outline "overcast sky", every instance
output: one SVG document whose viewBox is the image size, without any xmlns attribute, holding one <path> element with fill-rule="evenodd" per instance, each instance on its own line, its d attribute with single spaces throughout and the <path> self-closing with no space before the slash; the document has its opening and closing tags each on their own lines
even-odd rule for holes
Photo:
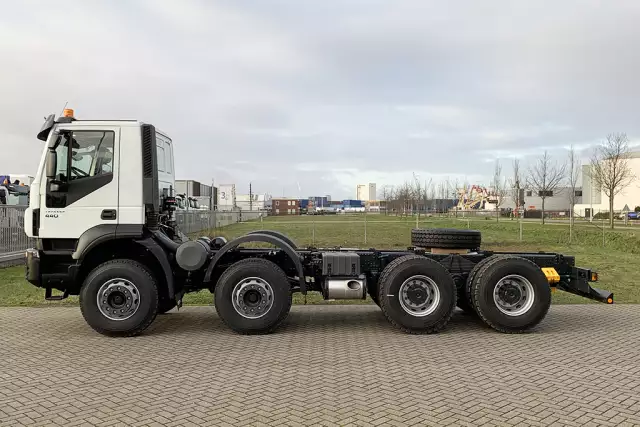
<svg viewBox="0 0 640 427">
<path fill-rule="evenodd" d="M 301 0 L 155 1 L 3 1 L 0 24 L 0 173 L 35 173 L 43 144 L 35 138 L 45 115 L 60 111 L 66 101 L 79 118 L 131 118 L 151 122 L 170 135 L 175 144 L 177 178 L 236 185 L 238 193 L 247 192 L 251 180 L 254 191 L 295 197 L 330 194 L 336 199 L 355 197 L 356 183 L 399 184 L 416 172 L 421 179 L 457 179 L 489 184 L 495 158 L 501 158 L 508 173 L 510 157 L 519 156 L 526 162 L 546 148 L 557 158 L 567 155 L 561 150 L 572 144 L 584 149 L 612 132 L 625 131 L 634 142 L 640 138 L 640 55 L 640 1 L 501 1 Z"/>
</svg>

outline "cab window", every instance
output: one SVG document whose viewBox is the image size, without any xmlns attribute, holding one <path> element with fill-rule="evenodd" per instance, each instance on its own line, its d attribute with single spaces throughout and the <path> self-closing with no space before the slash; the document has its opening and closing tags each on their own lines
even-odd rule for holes
<svg viewBox="0 0 640 427">
<path fill-rule="evenodd" d="M 161 172 L 165 172 L 166 169 L 165 164 L 165 152 L 164 148 L 161 144 L 157 144 L 156 146 L 157 154 L 157 161 L 158 171 Z"/>
<path fill-rule="evenodd" d="M 58 159 L 56 175 L 60 181 L 74 181 L 80 179 L 109 174 L 113 173 L 113 161 L 114 143 L 115 135 L 113 131 L 79 131 L 60 136 L 60 142 L 56 150 Z"/>
<path fill-rule="evenodd" d="M 165 150 L 166 162 L 165 166 L 167 174 L 172 172 L 172 154 L 171 145 L 167 142 L 165 142 Z"/>
</svg>

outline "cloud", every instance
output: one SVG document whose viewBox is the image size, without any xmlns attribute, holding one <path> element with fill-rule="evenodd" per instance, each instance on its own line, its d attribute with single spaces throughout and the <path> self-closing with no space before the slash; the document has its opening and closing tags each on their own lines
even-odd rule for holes
<svg viewBox="0 0 640 427">
<path fill-rule="evenodd" d="M 251 181 L 254 191 L 303 196 L 331 194 L 335 199 L 354 197 L 356 183 L 401 184 L 415 173 L 425 178 L 490 181 L 495 157 L 530 160 L 546 149 L 560 160 L 571 143 L 585 151 L 612 131 L 625 131 L 633 141 L 640 137 L 635 104 L 640 97 L 640 58 L 634 53 L 639 35 L 640 4 L 631 1 L 611 2 L 572 0 L 561 2 L 531 0 L 518 2 L 457 0 L 448 2 L 411 0 L 385 1 L 329 0 L 317 3 L 288 0 L 207 1 L 203 0 L 114 2 L 87 0 L 54 3 L 23 1 L 6 4 L 0 17 L 0 56 L 5 64 L 0 82 L 0 172 L 34 173 L 43 145 L 34 138 L 44 115 L 59 111 L 67 100 L 81 118 L 135 118 L 153 123 L 171 135 L 178 146 L 175 152 L 178 178 L 238 184 L 239 192 Z"/>
</svg>

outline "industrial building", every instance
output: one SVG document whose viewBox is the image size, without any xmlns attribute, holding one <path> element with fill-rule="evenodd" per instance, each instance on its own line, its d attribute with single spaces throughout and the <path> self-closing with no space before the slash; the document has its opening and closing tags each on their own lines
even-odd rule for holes
<svg viewBox="0 0 640 427">
<path fill-rule="evenodd" d="M 236 194 L 236 208 L 242 211 L 262 211 L 266 210 L 267 206 L 270 202 L 271 196 L 267 194 Z"/>
<path fill-rule="evenodd" d="M 570 211 L 570 194 L 572 190 L 570 187 L 560 187 L 546 196 L 545 201 L 545 211 Z M 542 198 L 536 191 L 524 188 L 520 190 L 520 197 L 521 203 L 525 210 L 542 210 Z M 500 209 L 515 209 L 516 207 L 514 194 L 515 190 L 508 190 L 506 195 L 500 204 Z M 582 188 L 576 188 L 576 203 L 582 203 Z M 495 204 L 488 204 L 487 210 L 495 209 Z"/>
<path fill-rule="evenodd" d="M 217 201 L 216 206 L 217 210 L 222 211 L 229 211 L 236 210 L 236 189 L 235 184 L 219 184 L 217 192 Z"/>
<path fill-rule="evenodd" d="M 362 201 L 368 201 L 377 199 L 377 192 L 375 183 L 370 183 L 368 184 L 358 184 L 356 188 L 356 199 Z"/>
<path fill-rule="evenodd" d="M 269 209 L 271 202 L 271 195 L 265 193 L 259 194 L 255 193 L 249 194 L 238 194 L 236 188 L 236 184 L 219 184 L 217 192 L 217 210 L 222 211 L 264 211 Z"/>
<path fill-rule="evenodd" d="M 580 204 L 576 205 L 575 210 L 578 215 L 588 218 L 600 212 L 609 212 L 609 199 L 593 180 L 591 171 L 592 165 L 584 165 L 582 168 L 582 199 Z M 634 151 L 630 156 L 628 163 L 632 173 L 635 178 L 630 184 L 614 197 L 614 212 L 621 212 L 627 208 L 632 212 L 636 206 L 640 206 L 640 151 Z"/>
</svg>

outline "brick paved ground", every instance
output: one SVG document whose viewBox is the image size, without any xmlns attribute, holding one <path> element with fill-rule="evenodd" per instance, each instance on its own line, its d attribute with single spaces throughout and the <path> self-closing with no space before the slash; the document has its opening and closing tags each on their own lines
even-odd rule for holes
<svg viewBox="0 0 640 427">
<path fill-rule="evenodd" d="M 265 424 L 388 425 L 640 425 L 640 306 L 555 306 L 533 334 L 505 335 L 488 330 L 461 314 L 455 315 L 447 331 L 435 336 L 408 336 L 392 329 L 376 306 L 296 306 L 282 329 L 270 336 L 238 336 L 228 331 L 210 307 L 191 307 L 159 317 L 144 336 L 128 339 L 111 339 L 96 334 L 85 324 L 77 308 L 0 308 L 0 425 L 160 425 L 164 426 Z"/>
</svg>

